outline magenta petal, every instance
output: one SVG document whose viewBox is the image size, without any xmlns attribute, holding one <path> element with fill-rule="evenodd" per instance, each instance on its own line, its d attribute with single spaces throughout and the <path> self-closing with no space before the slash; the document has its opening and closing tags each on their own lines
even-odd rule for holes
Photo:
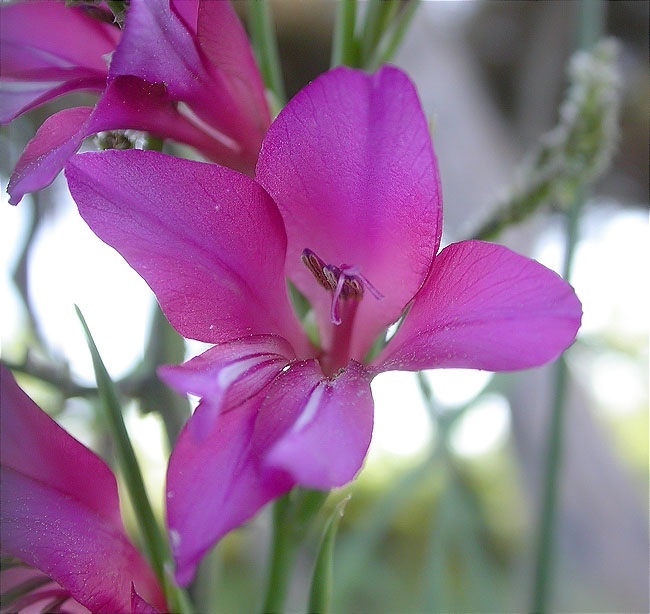
<svg viewBox="0 0 650 614">
<path fill-rule="evenodd" d="M 127 538 L 121 520 L 115 478 L 104 462 L 70 436 L 34 404 L 17 385 L 8 371 L 2 367 L 1 389 L 2 397 L 0 461 L 2 474 L 0 518 L 3 551 L 42 571 L 70 592 L 74 598 L 94 612 L 121 612 L 130 610 L 131 582 L 151 602 L 164 607 L 159 587 L 149 567 Z"/>
<path fill-rule="evenodd" d="M 192 33 L 196 34 L 199 5 L 200 5 L 200 0 L 170 0 L 170 6 L 182 20 L 187 27 Z"/>
<path fill-rule="evenodd" d="M 58 612 L 69 614 L 90 614 L 89 610 L 71 597 L 69 592 L 40 571 L 24 565 L 13 567 L 3 567 L 0 571 L 0 593 L 3 598 L 3 612 L 18 612 L 25 614 L 48 611 L 52 603 L 61 600 L 64 604 Z M 13 593 L 17 597 L 10 603 L 5 602 L 5 598 Z M 25 586 L 38 586 L 34 589 L 25 591 Z M 13 591 L 17 589 L 18 595 Z"/>
<path fill-rule="evenodd" d="M 167 518 L 173 553 L 177 563 L 176 578 L 180 585 L 186 585 L 191 581 L 201 557 L 225 534 L 252 518 L 267 502 L 289 491 L 294 484 L 286 475 L 278 472 L 260 472 L 259 461 L 252 448 L 251 443 L 256 415 L 264 396 L 258 395 L 239 407 L 223 413 L 216 425 L 205 441 L 197 444 L 186 428 L 181 434 L 171 457 L 167 477 Z"/>
<path fill-rule="evenodd" d="M 82 9 L 66 7 L 64 3 L 52 0 L 45 2 L 19 2 L 0 5 L 0 43 L 4 52 L 4 45 L 9 43 L 20 45 L 23 51 L 19 54 L 11 54 L 11 58 L 3 56 L 2 76 L 23 77 L 27 71 L 45 68 L 58 68 L 85 67 L 107 74 L 107 60 L 105 56 L 114 50 L 120 36 L 120 30 L 116 27 L 89 16 Z"/>
<path fill-rule="evenodd" d="M 509 371 L 539 366 L 556 358 L 574 341 L 581 319 L 581 305 L 572 288 L 555 273 L 535 261 L 517 254 L 504 247 L 476 241 L 467 241 L 447 246 L 435 259 L 429 278 L 416 298 L 412 308 L 398 332 L 375 362 L 379 371 L 396 369 L 413 370 L 442 367 L 474 368 L 495 371 Z"/>
<path fill-rule="evenodd" d="M 111 79 L 93 114 L 84 136 L 88 136 L 104 130 L 131 129 L 146 131 L 162 138 L 169 138 L 191 146 L 212 159 L 230 161 L 234 154 L 230 146 L 217 140 L 191 122 L 178 111 L 177 105 L 172 99 L 165 83 L 151 83 L 134 76 L 120 76 Z"/>
<path fill-rule="evenodd" d="M 133 0 L 122 39 L 111 63 L 111 75 L 135 75 L 153 83 L 165 83 L 172 98 L 187 105 L 191 111 L 215 138 L 231 148 L 231 164 L 235 165 L 238 157 L 242 170 L 252 172 L 264 132 L 270 120 L 261 79 L 254 67 L 250 49 L 242 28 L 229 2 L 199 3 L 197 33 L 193 32 L 185 21 L 193 11 L 184 12 L 183 19 L 172 9 L 168 0 Z M 201 48 L 202 40 L 206 45 L 205 51 Z M 235 44 L 234 48 L 227 47 L 229 43 Z"/>
<path fill-rule="evenodd" d="M 215 343 L 255 334 L 276 334 L 288 340 L 297 352 L 307 351 L 307 342 L 288 300 L 284 276 L 285 236 L 281 218 L 270 198 L 258 185 L 243 175 L 215 165 L 183 160 L 156 153 L 131 150 L 76 155 L 69 163 L 66 172 L 70 189 L 82 215 L 96 234 L 119 251 L 151 286 L 171 324 L 185 337 Z"/>
<path fill-rule="evenodd" d="M 102 131 L 124 129 L 144 130 L 161 137 L 173 139 L 192 146 L 209 157 L 219 160 L 232 161 L 233 152 L 230 147 L 211 137 L 181 115 L 170 98 L 165 85 L 149 83 L 136 77 L 126 76 L 112 79 L 94 110 L 86 107 L 61 111 L 47 119 L 30 142 L 20 158 L 8 187 L 12 204 L 17 204 L 26 193 L 42 189 L 51 183 L 62 169 L 67 161 L 78 149 L 85 138 Z"/>
<path fill-rule="evenodd" d="M 371 439 L 373 424 L 373 402 L 369 384 L 369 374 L 363 366 L 353 361 L 333 379 L 324 379 L 316 360 L 293 364 L 290 369 L 282 373 L 268 389 L 255 426 L 255 448 L 261 452 L 265 467 L 286 471 L 300 486 L 324 490 L 341 486 L 353 479 L 360 470 Z"/>
<path fill-rule="evenodd" d="M 7 190 L 10 195 L 10 204 L 17 204 L 26 193 L 38 191 L 51 183 L 62 169 L 67 159 L 75 153 L 85 138 L 84 128 L 94 109 L 86 107 L 80 107 L 63 110 L 51 116 L 42 124 L 34 138 L 30 141 L 22 154 L 10 179 Z"/>
<path fill-rule="evenodd" d="M 20 159 L 8 187 L 12 204 L 18 203 L 25 193 L 39 190 L 50 184 L 87 137 L 102 131 L 124 129 L 144 130 L 162 137 L 167 137 L 193 146 L 207 155 L 218 158 L 231 156 L 230 150 L 204 133 L 179 114 L 169 97 L 166 87 L 162 84 L 152 84 L 135 77 L 126 76 L 112 79 L 94 110 L 86 108 L 64 110 L 47 119 L 29 144 Z"/>
<path fill-rule="evenodd" d="M 133 583 L 131 585 L 131 614 L 157 614 L 160 612 L 140 596 L 137 592 Z"/>
<path fill-rule="evenodd" d="M 304 248 L 312 249 L 326 264 L 355 266 L 385 298 L 381 302 L 367 292 L 359 307 L 352 336 L 351 358 L 361 360 L 382 329 L 395 321 L 423 283 L 440 240 L 442 206 L 437 164 L 432 148 L 428 126 L 413 85 L 404 73 L 395 68 L 386 67 L 373 75 L 345 68 L 330 71 L 302 90 L 280 114 L 265 137 L 257 168 L 257 178 L 277 203 L 284 218 L 288 237 L 287 274 L 316 307 L 326 348 L 330 337 L 330 294 L 323 289 L 300 261 Z"/>
<path fill-rule="evenodd" d="M 198 444 L 211 432 L 216 420 L 224 406 L 237 407 L 264 388 L 296 356 L 288 342 L 280 337 L 268 335 L 258 335 L 220 344 L 179 366 L 161 367 L 158 371 L 163 380 L 178 392 L 191 394 L 202 397 L 203 401 L 187 425 L 190 431 Z"/>
<path fill-rule="evenodd" d="M 88 16 L 81 9 L 65 7 L 63 2 L 20 2 L 0 5 L 0 90 L 2 94 L 0 105 L 0 123 L 6 123 L 27 110 L 72 90 L 91 89 L 102 90 L 107 74 L 107 55 L 113 51 L 119 38 L 119 29 Z"/>
<path fill-rule="evenodd" d="M 64 94 L 74 91 L 93 91 L 100 92 L 105 86 L 105 76 L 100 77 L 90 76 L 79 76 L 77 71 L 75 76 L 62 83 L 49 81 L 45 83 L 35 84 L 28 84 L 0 79 L 0 124 L 5 124 L 10 122 L 21 114 Z"/>
<path fill-rule="evenodd" d="M 248 37 L 230 2 L 217 2 L 202 0 L 199 5 L 197 37 L 200 47 L 207 59 L 210 68 L 212 85 L 204 93 L 205 100 L 204 111 L 206 120 L 211 120 L 236 137 L 243 149 L 247 152 L 244 156 L 256 162 L 263 138 L 271 122 L 270 111 L 267 103 L 264 83 L 256 63 Z M 232 99 L 230 117 L 225 116 L 226 107 L 219 109 L 220 117 L 214 116 L 215 105 L 213 97 L 218 94 L 216 87 L 223 88 Z"/>
<path fill-rule="evenodd" d="M 119 46 L 111 58 L 110 77 L 131 75 L 139 77 L 151 83 L 165 83 L 173 97 L 180 101 L 197 87 L 198 81 L 204 77 L 205 69 L 193 35 L 187 25 L 171 7 L 169 0 L 132 0 L 130 6 Z"/>
<path fill-rule="evenodd" d="M 170 5 L 169 0 L 133 0 L 120 44 L 112 59 L 110 76 L 134 75 L 153 83 L 165 83 L 172 98 L 187 105 L 187 118 L 206 130 L 221 147 L 228 149 L 228 156 L 210 156 L 213 160 L 252 174 L 262 138 L 270 120 L 261 78 L 257 73 L 252 55 L 241 25 L 229 2 L 199 2 L 196 34 L 186 21 L 192 18 L 194 10 L 183 11 L 182 18 Z M 206 46 L 205 52 L 201 46 L 204 41 Z"/>
</svg>

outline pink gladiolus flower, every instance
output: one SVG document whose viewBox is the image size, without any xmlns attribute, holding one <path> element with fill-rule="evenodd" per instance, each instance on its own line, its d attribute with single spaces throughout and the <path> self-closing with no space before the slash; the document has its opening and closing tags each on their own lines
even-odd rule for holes
<svg viewBox="0 0 650 614">
<path fill-rule="evenodd" d="M 63 430 L 20 389 L 7 369 L 0 367 L 1 425 L 0 469 L 1 483 L 0 530 L 2 555 L 17 559 L 25 565 L 6 569 L 1 576 L 3 596 L 13 587 L 15 602 L 2 604 L 9 611 L 22 611 L 40 603 L 42 611 L 84 611 L 112 613 L 118 612 L 149 613 L 166 610 L 161 590 L 151 569 L 126 536 L 120 514 L 116 480 L 108 466 L 98 457 Z"/>
<path fill-rule="evenodd" d="M 203 398 L 172 453 L 168 475 L 168 522 L 181 585 L 190 580 L 202 555 L 224 534 L 251 518 L 264 504 L 297 485 L 326 490 L 346 484 L 360 471 L 370 441 L 374 419 L 370 380 L 381 371 L 457 367 L 505 371 L 534 367 L 553 360 L 573 342 L 581 320 L 581 306 L 571 287 L 554 272 L 503 247 L 476 241 L 451 244 L 440 252 L 442 204 L 437 164 L 425 119 L 414 86 L 401 71 L 387 66 L 374 75 L 343 68 L 324 74 L 296 96 L 272 124 L 264 140 L 254 180 L 219 166 L 175 159 L 151 152 L 111 152 L 75 156 L 65 172 L 82 216 L 102 239 L 116 248 L 149 283 L 171 323 L 184 336 L 217 345 L 181 366 L 164 368 L 160 373 L 173 388 Z M 311 302 L 320 334 L 319 348 L 311 345 L 293 312 L 285 287 L 288 277 Z M 374 360 L 365 360 L 374 342 L 410 308 L 398 331 Z"/>
<path fill-rule="evenodd" d="M 249 174 L 253 172 L 262 139 L 271 120 L 263 84 L 244 30 L 229 1 L 217 2 L 202 0 L 131 0 L 123 33 L 115 27 L 92 18 L 81 9 L 66 8 L 63 2 L 51 0 L 47 2 L 26 2 L 0 6 L 0 53 L 2 57 L 0 123 L 7 123 L 22 113 L 62 94 L 82 90 L 103 92 L 96 106 L 65 109 L 47 119 L 22 154 L 8 187 L 12 204 L 19 202 L 25 193 L 39 190 L 49 185 L 86 138 L 99 132 L 123 129 L 141 130 L 193 146 L 209 159 Z"/>
</svg>

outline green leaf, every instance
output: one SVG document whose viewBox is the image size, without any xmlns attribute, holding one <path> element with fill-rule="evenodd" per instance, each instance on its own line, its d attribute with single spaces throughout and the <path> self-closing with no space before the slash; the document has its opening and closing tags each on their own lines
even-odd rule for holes
<svg viewBox="0 0 650 614">
<path fill-rule="evenodd" d="M 359 49 L 358 42 L 355 37 L 356 18 L 357 4 L 356 0 L 339 0 L 337 7 L 337 12 L 334 32 L 333 37 L 331 61 L 331 68 L 343 65 L 354 67 L 359 67 Z"/>
<path fill-rule="evenodd" d="M 148 498 L 140 469 L 124 422 L 122 408 L 116 388 L 106 369 L 86 322 L 79 308 L 75 304 L 75 309 L 84 331 L 93 362 L 99 396 L 116 449 L 116 454 L 120 470 L 124 477 L 128 493 L 134 508 L 148 558 L 156 575 L 164 589 L 167 602 L 173 610 L 185 612 L 189 610 L 184 594 L 174 583 L 169 571 L 173 565 L 167 542 L 156 520 Z"/>
<path fill-rule="evenodd" d="M 247 4 L 249 15 L 248 23 L 250 30 L 251 41 L 266 87 L 273 92 L 275 100 L 282 106 L 286 103 L 286 96 L 280 61 L 276 34 L 270 7 L 267 0 L 253 0 Z"/>
</svg>

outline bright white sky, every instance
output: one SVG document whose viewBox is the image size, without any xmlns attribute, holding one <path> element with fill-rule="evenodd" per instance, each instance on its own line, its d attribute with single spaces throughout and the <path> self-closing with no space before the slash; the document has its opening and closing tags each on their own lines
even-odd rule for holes
<svg viewBox="0 0 650 614">
<path fill-rule="evenodd" d="M 73 372 L 85 382 L 93 382 L 92 363 L 72 305 L 78 304 L 85 316 L 110 373 L 117 378 L 129 371 L 141 355 L 152 303 L 147 286 L 114 251 L 98 240 L 82 221 L 59 180 L 56 194 L 67 202 L 42 229 L 32 256 L 30 286 L 45 336 L 56 353 L 69 362 Z M 598 399 L 612 411 L 626 411 L 647 405 L 648 385 L 647 350 L 649 306 L 649 224 L 645 211 L 601 205 L 587 214 L 584 225 L 585 237 L 578 248 L 573 283 L 585 309 L 581 335 L 606 334 L 627 344 L 646 344 L 645 365 L 609 352 L 586 367 Z M 371 458 L 384 455 L 406 456 L 425 450 L 434 434 L 413 373 L 392 373 L 379 375 L 373 384 L 376 407 L 376 423 Z M 8 356 L 18 358 L 21 347 L 16 344 L 21 327 L 18 298 L 9 278 L 26 226 L 27 206 L 10 207 L 5 198 L 0 207 L 0 260 L 3 272 L 0 288 L 2 299 L 2 340 Z M 503 443 L 509 428 L 507 400 L 499 395 L 487 395 L 459 423 L 452 442 L 460 454 L 474 456 Z M 428 373 L 438 403 L 449 410 L 471 401 L 490 382 L 491 374 L 457 370 L 444 370 Z M 562 252 L 560 231 L 552 226 L 538 245 L 537 259 L 558 271 Z"/>
</svg>

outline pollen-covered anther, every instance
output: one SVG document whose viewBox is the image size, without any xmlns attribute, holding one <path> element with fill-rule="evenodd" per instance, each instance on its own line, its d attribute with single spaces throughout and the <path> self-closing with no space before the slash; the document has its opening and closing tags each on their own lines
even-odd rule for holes
<svg viewBox="0 0 650 614">
<path fill-rule="evenodd" d="M 306 267 L 310 270 L 319 284 L 327 290 L 333 293 L 331 311 L 331 322 L 337 325 L 341 323 L 338 311 L 338 305 L 339 299 L 351 299 L 359 301 L 363 298 L 366 287 L 377 300 L 383 300 L 383 296 L 360 272 L 358 267 L 345 265 L 338 266 L 327 264 L 310 249 L 306 248 L 303 252 L 301 258 Z"/>
</svg>

